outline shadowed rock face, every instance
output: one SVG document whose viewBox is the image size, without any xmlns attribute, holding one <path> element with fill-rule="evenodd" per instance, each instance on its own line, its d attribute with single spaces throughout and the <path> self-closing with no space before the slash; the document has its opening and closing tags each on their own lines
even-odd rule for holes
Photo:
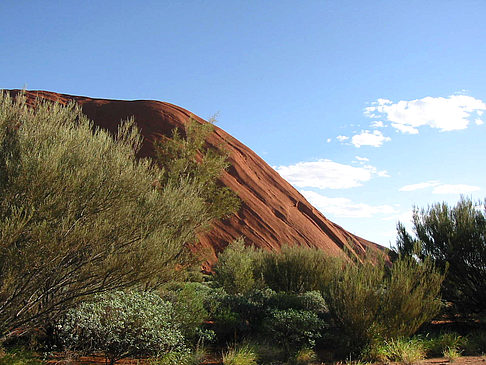
<svg viewBox="0 0 486 365">
<path fill-rule="evenodd" d="M 329 220 L 309 203 L 305 198 L 262 159 L 246 146 L 216 126 L 206 142 L 211 146 L 217 148 L 222 146 L 229 151 L 231 167 L 222 175 L 221 182 L 237 193 L 242 202 L 240 210 L 229 218 L 214 223 L 211 232 L 200 236 L 200 248 L 210 264 L 215 262 L 217 254 L 236 238 L 244 235 L 247 244 L 269 249 L 277 249 L 284 244 L 296 244 L 319 248 L 334 256 L 343 256 L 344 252 L 361 257 L 367 251 L 382 251 L 383 247 L 352 234 Z M 133 101 L 105 100 L 40 91 L 25 91 L 29 104 L 34 105 L 36 98 L 60 102 L 65 104 L 73 100 L 81 105 L 84 113 L 99 126 L 114 132 L 121 120 L 133 117 L 145 139 L 140 155 L 144 157 L 153 155 L 152 142 L 160 134 L 169 135 L 174 127 L 182 127 L 192 114 L 187 110 L 165 102 L 141 100 Z M 198 122 L 205 123 L 201 118 L 193 116 Z M 11 94 L 17 94 L 19 90 L 11 90 Z"/>
</svg>

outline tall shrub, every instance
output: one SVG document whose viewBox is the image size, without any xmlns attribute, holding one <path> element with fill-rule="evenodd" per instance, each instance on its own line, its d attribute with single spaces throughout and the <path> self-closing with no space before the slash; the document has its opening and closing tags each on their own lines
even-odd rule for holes
<svg viewBox="0 0 486 365">
<path fill-rule="evenodd" d="M 361 265 L 348 265 L 335 272 L 335 276 L 325 291 L 325 297 L 332 317 L 344 335 L 350 350 L 359 350 L 377 340 L 392 339 L 409 336 L 416 332 L 422 324 L 430 320 L 439 312 L 441 303 L 438 296 L 443 277 L 430 261 L 418 262 L 410 257 L 404 257 L 399 259 L 389 268 L 379 263 L 374 265 L 368 262 Z"/>
<path fill-rule="evenodd" d="M 330 279 L 332 262 L 322 250 L 300 246 L 293 246 L 283 245 L 280 251 L 264 251 L 260 252 L 255 267 L 256 274 L 262 277 L 266 285 L 273 290 L 280 292 L 302 293 L 315 290 L 320 290 Z"/>
<path fill-rule="evenodd" d="M 58 104 L 38 102 L 35 109 L 28 108 L 22 95 L 13 100 L 7 94 L 0 94 L 0 338 L 37 326 L 40 320 L 58 316 L 79 298 L 99 292 L 131 286 L 141 282 L 155 286 L 172 278 L 187 261 L 186 243 L 194 240 L 196 231 L 207 224 L 214 217 L 201 193 L 201 185 L 191 183 L 188 176 L 165 182 L 163 174 L 150 160 L 136 160 L 135 155 L 141 144 L 142 138 L 131 121 L 122 123 L 115 137 L 93 126 L 76 105 L 62 106 Z"/>
<path fill-rule="evenodd" d="M 413 226 L 415 237 L 409 234 L 403 225 L 398 225 L 397 251 L 403 255 L 410 255 L 417 254 L 420 259 L 429 258 L 440 268 L 447 271 L 442 290 L 442 294 L 445 300 L 451 301 L 461 313 L 467 315 L 486 311 L 486 202 L 473 202 L 470 198 L 462 197 L 458 203 L 452 207 L 445 203 L 437 203 L 425 209 L 414 209 L 413 220 Z"/>
</svg>

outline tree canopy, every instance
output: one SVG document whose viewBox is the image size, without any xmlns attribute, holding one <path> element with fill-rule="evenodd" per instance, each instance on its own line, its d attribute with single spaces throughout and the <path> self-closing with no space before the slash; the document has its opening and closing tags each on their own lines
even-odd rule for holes
<svg viewBox="0 0 486 365">
<path fill-rule="evenodd" d="M 134 157 L 143 140 L 132 120 L 123 122 L 115 136 L 94 126 L 74 103 L 66 106 L 54 103 L 37 101 L 35 109 L 27 107 L 24 96 L 20 95 L 14 100 L 4 92 L 0 98 L 0 337 L 8 335 L 14 330 L 27 329 L 39 321 L 62 313 L 79 298 L 96 293 L 138 285 L 155 286 L 174 277 L 188 261 L 187 243 L 195 241 L 196 233 L 217 216 L 208 203 L 203 185 L 194 183 L 198 173 L 166 177 L 168 169 L 162 170 L 152 161 Z M 215 167 L 209 172 L 216 180 L 221 172 Z"/>
<path fill-rule="evenodd" d="M 445 203 L 437 203 L 425 209 L 414 209 L 413 218 L 413 227 L 415 235 L 410 235 L 402 224 L 398 223 L 397 251 L 403 255 L 416 255 L 418 259 L 431 258 L 439 268 L 447 272 L 442 289 L 443 298 L 453 303 L 456 309 L 465 314 L 484 312 L 486 308 L 486 202 L 473 202 L 470 198 L 462 197 L 458 203 L 452 207 Z"/>
</svg>

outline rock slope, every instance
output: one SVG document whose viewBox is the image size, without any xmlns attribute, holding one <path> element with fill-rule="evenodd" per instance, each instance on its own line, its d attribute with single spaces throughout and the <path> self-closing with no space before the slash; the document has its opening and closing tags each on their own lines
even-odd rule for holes
<svg viewBox="0 0 486 365">
<path fill-rule="evenodd" d="M 382 251 L 383 247 L 352 234 L 329 220 L 309 203 L 303 196 L 253 151 L 217 126 L 207 140 L 208 144 L 216 148 L 223 145 L 229 150 L 231 167 L 221 176 L 221 182 L 237 193 L 242 201 L 241 209 L 229 218 L 215 223 L 209 233 L 200 236 L 201 252 L 204 252 L 209 265 L 215 261 L 218 253 L 237 237 L 244 236 L 246 243 L 266 249 L 277 249 L 284 244 L 296 244 L 319 248 L 334 256 L 341 256 L 345 253 L 362 257 L 366 251 Z M 28 102 L 33 105 L 37 98 L 66 103 L 74 101 L 80 104 L 84 113 L 100 127 L 116 132 L 119 121 L 133 116 L 145 139 L 140 155 L 149 157 L 152 153 L 152 141 L 160 134 L 168 135 L 174 127 L 182 127 L 192 114 L 183 108 L 164 102 L 145 100 L 127 101 L 100 99 L 62 94 L 44 91 L 25 91 Z M 200 117 L 192 116 L 200 122 L 205 123 Z M 11 90 L 11 94 L 17 94 L 20 90 Z"/>
</svg>

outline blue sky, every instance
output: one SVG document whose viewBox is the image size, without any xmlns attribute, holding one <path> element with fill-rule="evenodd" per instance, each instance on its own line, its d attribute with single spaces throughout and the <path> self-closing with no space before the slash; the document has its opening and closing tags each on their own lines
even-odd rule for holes
<svg viewBox="0 0 486 365">
<path fill-rule="evenodd" d="M 413 205 L 423 207 L 438 201 L 457 202 L 461 193 L 476 199 L 486 198 L 486 173 L 484 167 L 486 124 L 486 54 L 486 1 L 344 1 L 79 1 L 7 0 L 0 3 L 0 87 L 36 89 L 113 99 L 154 99 L 177 104 L 204 118 L 219 112 L 218 125 L 250 147 L 286 178 L 329 218 L 352 232 L 384 245 L 394 244 L 396 220 L 408 221 Z"/>
</svg>

